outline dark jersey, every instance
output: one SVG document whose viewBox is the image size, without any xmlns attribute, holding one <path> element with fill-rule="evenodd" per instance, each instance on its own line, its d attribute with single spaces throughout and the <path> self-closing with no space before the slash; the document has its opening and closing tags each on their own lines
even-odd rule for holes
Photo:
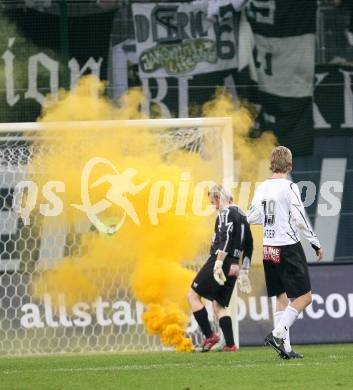
<svg viewBox="0 0 353 390">
<path fill-rule="evenodd" d="M 241 233 L 241 250 L 243 253 L 243 260 L 246 256 L 250 262 L 252 257 L 253 251 L 253 239 L 251 230 L 245 214 L 237 205 L 233 205 L 229 206 L 232 207 L 236 208 L 240 216 L 241 226 L 240 225 Z"/>
<path fill-rule="evenodd" d="M 241 229 L 242 222 L 241 215 L 238 207 L 234 206 L 228 206 L 219 211 L 215 224 L 214 234 L 211 247 L 210 252 L 213 255 L 217 254 L 220 251 L 226 252 L 230 256 L 238 258 L 240 257 L 242 248 L 242 227 Z"/>
</svg>

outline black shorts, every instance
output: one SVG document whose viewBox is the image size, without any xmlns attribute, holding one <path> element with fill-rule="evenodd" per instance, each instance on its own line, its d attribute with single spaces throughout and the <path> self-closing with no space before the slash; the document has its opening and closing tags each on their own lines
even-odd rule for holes
<svg viewBox="0 0 353 390">
<path fill-rule="evenodd" d="M 223 307 L 228 307 L 234 287 L 237 278 L 233 271 L 235 270 L 231 266 L 239 263 L 239 259 L 228 256 L 224 259 L 222 268 L 226 277 L 226 281 L 223 286 L 219 285 L 214 278 L 213 274 L 213 270 L 216 259 L 216 255 L 211 255 L 204 265 L 199 271 L 193 281 L 191 286 L 194 291 L 201 296 L 211 301 L 216 301 Z"/>
<path fill-rule="evenodd" d="M 277 296 L 285 292 L 289 298 L 296 298 L 310 291 L 311 291 L 311 286 L 308 268 L 306 258 L 301 244 L 299 241 L 298 243 L 290 245 L 275 247 L 264 246 L 264 258 L 263 262 L 268 296 Z"/>
</svg>

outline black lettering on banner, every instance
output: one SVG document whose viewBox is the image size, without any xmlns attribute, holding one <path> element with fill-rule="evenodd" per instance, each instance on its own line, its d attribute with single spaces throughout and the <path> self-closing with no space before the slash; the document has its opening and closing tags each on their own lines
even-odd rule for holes
<svg viewBox="0 0 353 390">
<path fill-rule="evenodd" d="M 272 70 L 272 53 L 268 52 L 265 55 L 265 61 L 266 65 L 264 70 L 265 72 L 268 76 L 272 76 L 273 75 Z"/>
<path fill-rule="evenodd" d="M 197 36 L 202 37 L 207 36 L 207 31 L 203 31 L 202 18 L 202 12 L 198 12 L 195 16 L 192 12 L 189 16 L 186 12 L 178 12 L 178 6 L 156 6 L 151 13 L 151 25 L 153 41 L 160 44 L 163 43 L 178 43 L 191 38 L 186 31 L 186 30 L 190 22 L 191 34 L 193 38 Z M 139 19 L 138 22 L 146 24 L 143 18 L 143 15 L 139 15 Z M 137 31 L 138 34 L 141 31 Z"/>
<path fill-rule="evenodd" d="M 253 53 L 254 63 L 256 68 L 259 69 L 261 66 L 261 64 L 258 59 L 259 55 L 258 57 L 258 51 L 256 46 L 254 46 Z"/>
<path fill-rule="evenodd" d="M 276 0 L 253 0 L 248 2 L 246 6 L 246 12 L 248 18 L 252 19 L 258 23 L 261 23 L 270 25 L 274 25 L 275 21 L 276 4 Z"/>
<path fill-rule="evenodd" d="M 181 41 L 183 35 L 180 29 L 178 28 L 182 26 L 178 22 L 178 18 L 177 14 L 178 6 L 158 6 L 153 9 L 151 14 L 151 18 L 152 30 L 153 41 L 159 43 L 166 43 L 177 42 Z M 163 35 L 162 30 L 164 33 Z"/>
<path fill-rule="evenodd" d="M 255 67 L 258 69 L 263 68 L 264 73 L 269 76 L 273 76 L 272 69 L 272 53 L 268 52 L 265 53 L 264 58 L 260 58 L 260 56 L 257 47 L 255 46 L 253 50 L 253 55 Z"/>
<path fill-rule="evenodd" d="M 230 40 L 222 40 L 222 35 L 225 33 L 231 34 L 233 30 L 231 26 L 227 23 L 220 24 L 218 21 L 214 23 L 214 29 L 216 40 L 216 45 L 217 55 L 220 59 L 225 60 L 230 60 L 235 58 L 236 53 L 236 49 L 234 43 Z"/>
<path fill-rule="evenodd" d="M 191 12 L 190 15 L 190 22 L 191 34 L 193 38 L 195 38 L 200 37 L 200 38 L 209 36 L 207 30 L 204 30 L 203 23 L 203 14 L 201 11 L 195 12 L 197 13 Z"/>
</svg>

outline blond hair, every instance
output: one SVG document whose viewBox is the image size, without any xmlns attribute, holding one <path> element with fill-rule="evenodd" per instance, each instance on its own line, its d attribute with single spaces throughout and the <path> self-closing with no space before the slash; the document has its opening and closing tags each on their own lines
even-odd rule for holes
<svg viewBox="0 0 353 390">
<path fill-rule="evenodd" d="M 215 185 L 211 187 L 208 192 L 208 196 L 214 199 L 216 198 L 221 200 L 222 201 L 228 202 L 230 201 L 232 197 L 231 194 L 226 191 L 223 186 L 219 185 Z"/>
<path fill-rule="evenodd" d="M 270 170 L 274 173 L 286 173 L 292 170 L 292 154 L 290 150 L 286 147 L 282 146 L 279 146 L 272 150 L 270 165 Z"/>
</svg>

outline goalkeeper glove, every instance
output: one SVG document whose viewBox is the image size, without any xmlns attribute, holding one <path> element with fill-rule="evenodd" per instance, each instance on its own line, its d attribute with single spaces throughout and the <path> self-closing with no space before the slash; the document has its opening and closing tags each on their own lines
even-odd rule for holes
<svg viewBox="0 0 353 390">
<path fill-rule="evenodd" d="M 214 278 L 219 285 L 224 285 L 225 281 L 226 281 L 226 277 L 224 273 L 222 268 L 223 264 L 223 261 L 219 260 L 216 260 L 213 271 Z"/>
<path fill-rule="evenodd" d="M 251 293 L 252 289 L 250 281 L 248 274 L 249 274 L 249 270 L 247 269 L 242 268 L 239 273 L 238 279 L 238 283 L 239 289 L 240 291 L 247 294 Z"/>
</svg>

